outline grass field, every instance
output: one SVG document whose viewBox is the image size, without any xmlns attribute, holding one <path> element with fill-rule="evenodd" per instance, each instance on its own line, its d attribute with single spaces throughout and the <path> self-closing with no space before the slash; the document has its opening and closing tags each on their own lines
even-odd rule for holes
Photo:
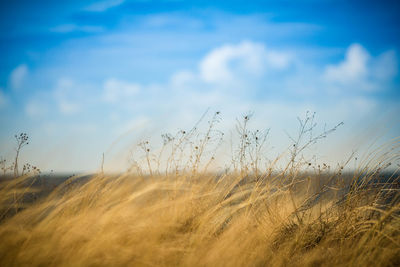
<svg viewBox="0 0 400 267">
<path fill-rule="evenodd" d="M 372 152 L 354 169 L 345 172 L 343 164 L 333 168 L 322 163 L 308 161 L 302 152 L 331 132 L 316 133 L 311 118 L 300 120 L 299 133 L 284 156 L 262 165 L 262 143 L 268 132 L 250 131 L 247 125 L 248 117 L 237 123 L 238 141 L 229 170 L 217 171 L 209 168 L 209 161 L 215 159 L 220 136 L 214 129 L 218 117 L 211 118 L 205 133 L 199 133 L 196 127 L 186 133 L 182 131 L 173 136 L 164 136 L 165 143 L 156 155 L 164 153 L 168 156 L 154 156 L 147 141 L 138 145 L 143 153 L 141 160 L 133 161 L 132 168 L 123 173 L 112 174 L 102 171 L 86 177 L 77 176 L 55 180 L 32 171 L 3 179 L 0 185 L 0 266 L 400 266 L 400 214 L 398 162 L 400 145 L 398 139 Z"/>
</svg>

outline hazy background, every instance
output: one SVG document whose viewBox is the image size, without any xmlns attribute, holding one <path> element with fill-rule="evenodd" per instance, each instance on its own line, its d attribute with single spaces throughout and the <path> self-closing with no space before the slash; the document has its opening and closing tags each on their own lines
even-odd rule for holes
<svg viewBox="0 0 400 267">
<path fill-rule="evenodd" d="M 90 171 L 98 169 L 102 153 L 106 152 L 108 168 L 122 168 L 126 166 L 129 147 L 138 140 L 190 127 L 210 106 L 211 112 L 219 110 L 223 119 L 220 127 L 227 132 L 231 131 L 235 118 L 249 111 L 254 111 L 253 127 L 271 128 L 270 146 L 272 153 L 277 153 L 289 144 L 284 130 L 294 134 L 297 126 L 296 116 L 303 116 L 307 110 L 316 111 L 318 121 L 330 125 L 343 121 L 345 125 L 339 129 L 319 152 L 324 160 L 340 160 L 354 149 L 382 135 L 381 142 L 400 135 L 399 109 L 400 99 L 399 60 L 400 36 L 400 4 L 396 1 L 332 1 L 328 0 L 280 1 L 148 1 L 144 0 L 66 1 L 14 1 L 0 1 L 0 157 L 11 158 L 14 153 L 14 133 L 27 132 L 32 142 L 24 149 L 23 158 L 45 170 L 66 171 Z"/>
</svg>

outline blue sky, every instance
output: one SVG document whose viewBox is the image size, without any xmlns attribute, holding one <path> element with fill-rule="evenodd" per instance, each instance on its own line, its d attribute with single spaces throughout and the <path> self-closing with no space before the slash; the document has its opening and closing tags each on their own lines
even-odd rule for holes
<svg viewBox="0 0 400 267">
<path fill-rule="evenodd" d="M 288 142 L 282 130 L 295 131 L 297 117 L 309 110 L 316 111 L 320 121 L 331 125 L 344 120 L 345 125 L 339 134 L 332 138 L 332 148 L 349 143 L 350 135 L 356 136 L 365 128 L 372 127 L 383 129 L 386 139 L 400 134 L 398 116 L 400 97 L 399 60 L 400 36 L 400 5 L 395 1 L 333 1 L 328 0 L 280 1 L 136 1 L 132 0 L 76 1 L 17 1 L 0 2 L 1 57 L 0 67 L 0 156 L 10 158 L 13 154 L 13 134 L 23 131 L 28 133 L 32 140 L 24 155 L 29 160 L 43 169 L 92 171 L 97 168 L 101 153 L 105 151 L 119 162 L 125 162 L 126 154 L 123 150 L 140 138 L 192 126 L 195 120 L 208 108 L 221 111 L 224 119 L 222 125 L 228 132 L 235 118 L 249 111 L 255 111 L 254 127 L 264 128 L 272 127 L 271 140 L 283 149 Z M 114 147 L 121 139 L 125 140 L 119 149 Z"/>
</svg>

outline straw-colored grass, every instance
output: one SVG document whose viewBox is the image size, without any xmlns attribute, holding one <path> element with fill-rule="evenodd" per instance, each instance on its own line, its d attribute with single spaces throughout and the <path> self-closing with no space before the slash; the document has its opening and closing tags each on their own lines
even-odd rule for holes
<svg viewBox="0 0 400 267">
<path fill-rule="evenodd" d="M 359 169 L 350 174 L 341 174 L 341 169 L 315 173 L 302 171 L 292 161 L 287 169 L 257 171 L 257 175 L 249 169 L 222 173 L 204 172 L 196 165 L 196 171 L 165 172 L 167 174 L 127 172 L 119 175 L 95 174 L 87 181 L 81 181 L 76 177 L 59 186 L 48 195 L 30 204 L 23 205 L 23 195 L 41 188 L 33 186 L 29 177 L 22 177 L 1 183 L 0 213 L 0 266 L 400 266 L 400 205 L 398 199 L 397 177 L 387 177 L 384 184 L 371 184 L 372 180 L 381 174 L 373 170 Z M 386 155 L 387 159 L 398 159 L 398 154 Z"/>
</svg>

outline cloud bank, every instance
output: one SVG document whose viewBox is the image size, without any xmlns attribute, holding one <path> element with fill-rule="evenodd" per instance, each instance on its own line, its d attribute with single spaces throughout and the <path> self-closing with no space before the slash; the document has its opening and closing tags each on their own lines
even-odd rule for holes
<svg viewBox="0 0 400 267">
<path fill-rule="evenodd" d="M 385 92 L 393 85 L 398 74 L 397 54 L 393 49 L 374 55 L 360 44 L 351 44 L 337 60 L 328 64 L 320 65 L 306 61 L 293 50 L 269 47 L 263 42 L 247 41 L 223 44 L 207 52 L 190 68 L 171 70 L 171 74 L 165 80 L 146 83 L 133 79 L 111 75 L 100 82 L 83 81 L 75 77 L 58 76 L 50 90 L 31 94 L 25 101 L 25 113 L 33 122 L 37 122 L 42 135 L 46 136 L 46 140 L 65 135 L 62 129 L 68 129 L 68 140 L 75 140 L 76 144 L 69 147 L 71 154 L 85 146 L 81 141 L 91 137 L 98 147 L 85 149 L 94 153 L 106 150 L 105 143 L 111 144 L 120 137 L 133 134 L 140 137 L 143 126 L 149 130 L 145 135 L 158 134 L 162 131 L 174 131 L 181 128 L 189 128 L 207 108 L 221 111 L 224 117 L 223 128 L 230 129 L 237 117 L 253 110 L 256 114 L 253 126 L 259 128 L 287 129 L 289 121 L 307 110 L 317 111 L 322 121 L 333 124 L 340 120 L 355 121 L 380 109 L 384 102 L 368 94 L 375 92 Z M 28 66 L 23 64 L 11 72 L 10 79 L 12 88 L 20 88 L 27 76 Z M 283 136 L 279 134 L 274 143 L 284 145 Z M 45 74 L 36 73 L 39 77 Z M 293 127 L 293 121 L 288 126 Z"/>
</svg>

